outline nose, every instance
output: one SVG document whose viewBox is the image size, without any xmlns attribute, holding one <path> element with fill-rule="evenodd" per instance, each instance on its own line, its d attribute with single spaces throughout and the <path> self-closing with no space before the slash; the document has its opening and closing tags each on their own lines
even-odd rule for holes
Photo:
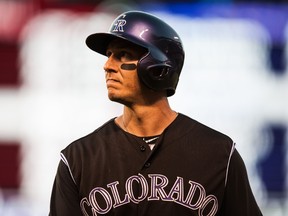
<svg viewBox="0 0 288 216">
<path fill-rule="evenodd" d="M 115 58 L 114 60 L 113 55 L 109 56 L 105 64 L 104 63 L 104 67 L 103 67 L 105 72 L 109 73 L 113 72 L 111 73 L 115 72 L 113 73 L 117 72 Z"/>
</svg>

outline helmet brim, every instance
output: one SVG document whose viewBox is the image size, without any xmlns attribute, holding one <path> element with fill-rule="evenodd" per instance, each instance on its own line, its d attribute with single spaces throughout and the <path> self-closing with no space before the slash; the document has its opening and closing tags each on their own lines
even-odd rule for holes
<svg viewBox="0 0 288 216">
<path fill-rule="evenodd" d="M 96 33 L 89 35 L 86 39 L 86 45 L 92 50 L 96 52 L 106 56 L 107 47 L 111 41 L 117 39 L 121 39 L 128 42 L 133 44 L 136 46 L 138 46 L 146 49 L 149 50 L 145 45 L 145 42 L 142 41 L 142 43 L 139 39 L 132 37 L 128 38 L 124 36 L 118 35 L 120 34 L 104 33 Z"/>
<path fill-rule="evenodd" d="M 115 39 L 119 38 L 119 37 L 109 33 L 94 33 L 96 34 L 92 34 L 87 37 L 85 43 L 86 41 L 86 45 L 92 50 L 96 52 L 106 56 L 106 54 L 107 48 L 110 42 Z"/>
</svg>

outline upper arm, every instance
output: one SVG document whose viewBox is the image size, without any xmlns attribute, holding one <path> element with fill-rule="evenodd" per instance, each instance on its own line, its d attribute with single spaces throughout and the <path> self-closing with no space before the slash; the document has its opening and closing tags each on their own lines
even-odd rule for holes
<svg viewBox="0 0 288 216">
<path fill-rule="evenodd" d="M 80 203 L 78 191 L 77 187 L 70 173 L 69 168 L 61 159 L 58 168 L 54 182 L 52 192 L 50 204 L 50 216 L 69 216 L 78 215 L 76 216 L 82 215 L 80 208 Z"/>
<path fill-rule="evenodd" d="M 235 149 L 231 157 L 228 170 L 227 179 L 224 198 L 222 203 L 220 211 L 220 215 L 226 216 L 258 216 L 262 215 L 262 214 L 257 204 L 251 189 L 246 169 L 244 162 L 237 150 Z"/>
</svg>

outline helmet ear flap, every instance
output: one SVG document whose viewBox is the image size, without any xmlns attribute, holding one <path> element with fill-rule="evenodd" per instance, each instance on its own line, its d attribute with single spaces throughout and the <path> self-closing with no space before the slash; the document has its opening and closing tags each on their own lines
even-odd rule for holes
<svg viewBox="0 0 288 216">
<path fill-rule="evenodd" d="M 150 77 L 155 80 L 164 80 L 169 74 L 171 70 L 171 66 L 170 65 L 166 65 L 161 64 L 157 65 L 151 65 L 147 67 L 147 71 Z"/>
<path fill-rule="evenodd" d="M 156 91 L 162 90 L 166 90 L 167 94 L 167 96 L 170 96 L 174 94 L 178 81 L 175 82 L 175 80 L 178 80 L 178 75 L 174 68 L 172 63 L 168 60 L 164 61 L 165 62 L 160 61 L 156 61 L 154 57 L 149 54 L 145 56 L 138 62 L 137 69 L 138 77 L 147 87 Z"/>
</svg>

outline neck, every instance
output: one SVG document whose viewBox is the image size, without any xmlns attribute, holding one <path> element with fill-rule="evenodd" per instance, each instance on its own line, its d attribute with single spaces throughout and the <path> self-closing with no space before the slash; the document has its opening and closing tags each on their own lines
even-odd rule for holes
<svg viewBox="0 0 288 216">
<path fill-rule="evenodd" d="M 148 106 L 124 106 L 123 114 L 116 119 L 116 123 L 126 131 L 137 136 L 153 136 L 161 134 L 167 126 L 173 122 L 177 115 L 177 113 L 171 109 L 169 105 L 168 100 L 161 100 L 156 103 Z"/>
</svg>

